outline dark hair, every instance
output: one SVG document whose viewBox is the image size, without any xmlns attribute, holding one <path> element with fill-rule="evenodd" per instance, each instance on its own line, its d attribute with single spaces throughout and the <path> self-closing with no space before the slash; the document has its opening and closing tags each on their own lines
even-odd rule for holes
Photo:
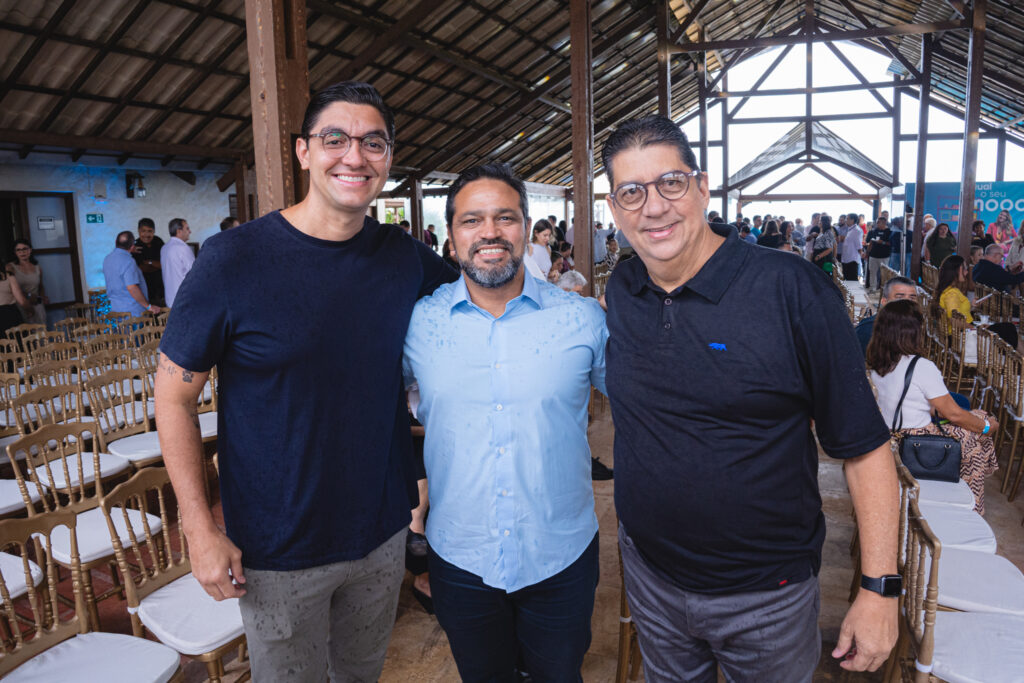
<svg viewBox="0 0 1024 683">
<path fill-rule="evenodd" d="M 567 250 L 572 251 L 573 245 L 567 241 L 563 241 L 558 244 L 557 251 L 560 253 Z"/>
<path fill-rule="evenodd" d="M 169 221 L 168 226 L 169 233 L 171 237 L 176 236 L 179 230 L 184 227 L 185 220 L 181 218 L 174 218 Z"/>
<path fill-rule="evenodd" d="M 11 262 L 15 264 L 19 263 L 19 258 L 17 257 L 16 250 L 19 245 L 23 245 L 27 246 L 31 249 L 32 248 L 31 244 L 27 240 L 18 238 L 14 241 L 12 247 L 15 251 L 14 256 Z M 33 253 L 29 257 L 29 262 L 35 265 L 39 265 Z"/>
<path fill-rule="evenodd" d="M 937 314 L 941 309 L 939 302 L 941 296 L 944 291 L 951 286 L 956 287 L 966 294 L 966 279 L 963 283 L 957 284 L 961 270 L 965 265 L 964 257 L 954 254 L 947 257 L 940 266 L 936 289 L 933 295 L 932 306 L 933 312 Z"/>
<path fill-rule="evenodd" d="M 404 219 L 399 221 L 398 225 L 402 227 L 411 227 L 411 225 L 409 221 Z"/>
<path fill-rule="evenodd" d="M 155 223 L 152 218 L 144 217 L 139 219 L 138 224 L 139 229 L 144 226 L 149 227 L 155 230 Z"/>
<path fill-rule="evenodd" d="M 665 144 L 675 146 L 684 164 L 692 170 L 698 170 L 696 158 L 687 138 L 678 125 L 665 116 L 653 115 L 624 123 L 611 133 L 606 140 L 602 149 L 602 160 L 610 185 L 614 189 L 611 163 L 614 157 L 621 152 L 631 148 L 643 148 L 658 144 Z M 697 180 L 699 186 L 700 175 Z"/>
<path fill-rule="evenodd" d="M 394 116 L 391 110 L 384 102 L 378 91 L 370 84 L 357 81 L 344 81 L 324 88 L 314 94 L 307 105 L 302 125 L 301 132 L 302 137 L 308 140 L 321 113 L 330 105 L 337 102 L 346 102 L 352 104 L 368 105 L 376 108 L 381 115 L 385 124 L 387 137 L 393 142 L 395 138 L 395 129 Z"/>
<path fill-rule="evenodd" d="M 846 217 L 854 224 L 858 224 L 859 222 L 859 215 L 855 213 L 848 213 Z"/>
<path fill-rule="evenodd" d="M 795 229 L 794 222 L 786 220 L 787 221 L 783 221 L 780 227 L 780 232 L 784 237 L 787 236 L 787 231 L 791 231 Z"/>
<path fill-rule="evenodd" d="M 739 232 L 741 233 L 745 232 L 750 234 L 751 230 L 749 224 L 748 224 L 744 222 L 740 224 L 739 228 Z"/>
<path fill-rule="evenodd" d="M 765 235 L 774 235 L 779 234 L 779 230 L 778 225 L 775 220 L 769 220 L 765 225 Z"/>
<path fill-rule="evenodd" d="M 525 185 L 508 164 L 500 162 L 493 162 L 472 167 L 460 173 L 458 177 L 450 187 L 447 197 L 445 214 L 447 225 L 451 226 L 455 211 L 455 197 L 466 185 L 477 180 L 488 179 L 496 180 L 506 183 L 518 193 L 520 200 L 520 207 L 523 217 L 525 227 L 529 218 L 528 199 Z"/>
<path fill-rule="evenodd" d="M 540 219 L 534 224 L 531 235 L 531 243 L 537 235 L 545 230 L 553 231 L 553 227 L 549 221 L 545 219 Z"/>
<path fill-rule="evenodd" d="M 117 234 L 115 241 L 115 245 L 119 248 L 129 249 L 135 244 L 135 235 L 130 231 L 122 231 Z"/>
<path fill-rule="evenodd" d="M 819 218 L 819 226 L 821 229 L 821 233 L 823 234 L 828 231 L 834 230 L 833 225 L 832 227 L 831 217 L 826 214 L 822 214 Z"/>
<path fill-rule="evenodd" d="M 908 278 L 903 276 L 894 276 L 887 280 L 882 289 L 881 296 L 888 299 L 892 292 L 892 288 L 897 285 L 911 286 L 916 288 L 916 284 Z"/>
<path fill-rule="evenodd" d="M 567 226 L 566 221 L 562 220 L 563 221 L 559 221 L 558 226 L 564 235 L 568 227 Z"/>
<path fill-rule="evenodd" d="M 904 355 L 924 355 L 923 343 L 925 338 L 924 331 L 924 316 L 918 304 L 910 300 L 900 300 L 889 303 L 880 310 L 874 321 L 872 336 L 866 350 L 866 365 L 883 377 L 893 371 Z"/>
<path fill-rule="evenodd" d="M 220 222 L 220 230 L 223 231 L 230 229 L 232 226 L 238 219 L 229 215 Z"/>
<path fill-rule="evenodd" d="M 980 225 L 983 228 L 985 228 L 985 224 L 983 220 L 974 220 L 972 224 L 972 231 Z"/>
</svg>

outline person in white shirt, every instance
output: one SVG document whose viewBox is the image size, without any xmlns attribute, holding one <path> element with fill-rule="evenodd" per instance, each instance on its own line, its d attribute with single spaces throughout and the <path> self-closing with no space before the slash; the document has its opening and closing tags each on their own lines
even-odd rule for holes
<svg viewBox="0 0 1024 683">
<path fill-rule="evenodd" d="M 846 221 L 847 231 L 841 246 L 841 258 L 843 274 L 843 279 L 849 281 L 858 281 L 863 234 L 860 228 L 856 223 L 857 215 L 849 214 Z"/>
<path fill-rule="evenodd" d="M 866 360 L 882 417 L 892 429 L 904 435 L 937 434 L 943 433 L 958 440 L 961 445 L 960 477 L 969 485 L 975 497 L 975 510 L 984 514 L 985 477 L 994 472 L 997 466 L 993 437 L 998 431 L 999 425 L 993 416 L 982 410 L 966 410 L 960 407 L 945 385 L 941 371 L 934 363 L 921 355 L 924 344 L 924 316 L 916 301 L 907 299 L 887 302 L 878 313 L 867 349 Z M 911 363 L 917 357 L 910 376 L 910 382 L 901 409 L 897 412 Z M 932 411 L 949 423 L 940 429 L 932 420 Z"/>
<path fill-rule="evenodd" d="M 595 227 L 593 248 L 594 256 L 594 263 L 600 263 L 604 261 L 607 255 L 607 239 L 609 235 L 613 234 L 613 230 L 605 228 L 601 223 L 596 223 Z"/>
<path fill-rule="evenodd" d="M 165 294 L 166 306 L 172 307 L 175 296 L 181 284 L 196 260 L 192 248 L 186 243 L 191 234 L 190 228 L 186 220 L 179 218 L 174 218 L 169 223 L 170 240 L 161 249 L 160 258 Z"/>
</svg>

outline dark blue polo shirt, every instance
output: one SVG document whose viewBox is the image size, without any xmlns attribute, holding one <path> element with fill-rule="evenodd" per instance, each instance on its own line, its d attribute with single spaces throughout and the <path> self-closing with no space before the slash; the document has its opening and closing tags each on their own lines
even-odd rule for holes
<svg viewBox="0 0 1024 683">
<path fill-rule="evenodd" d="M 227 534 L 241 548 L 243 566 L 260 570 L 294 570 L 361 558 L 406 526 L 417 500 L 408 413 L 402 383 L 401 361 L 407 328 L 415 301 L 457 276 L 429 247 L 393 226 L 383 226 L 368 217 L 357 236 L 342 242 L 320 240 L 302 233 L 275 212 L 237 228 L 214 235 L 205 244 L 177 296 L 159 349 L 180 367 L 203 372 L 217 365 L 219 378 L 218 433 L 221 496 Z"/>
<path fill-rule="evenodd" d="M 817 480 L 818 459 L 811 419 L 824 450 L 835 459 L 864 455 L 888 441 L 889 435 L 867 381 L 862 354 L 840 294 L 827 275 L 796 255 L 743 243 L 728 226 L 711 227 L 727 239 L 692 280 L 669 294 L 653 285 L 640 258 L 623 261 L 612 274 L 607 289 L 609 339 L 607 381 L 615 428 L 615 499 L 618 516 L 633 541 L 653 567 L 686 591 L 722 593 L 769 589 L 812 577 L 819 569 L 825 526 Z"/>
</svg>

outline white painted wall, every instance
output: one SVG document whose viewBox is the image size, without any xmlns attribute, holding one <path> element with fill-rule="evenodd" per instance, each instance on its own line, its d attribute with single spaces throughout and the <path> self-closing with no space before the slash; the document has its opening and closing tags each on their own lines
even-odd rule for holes
<svg viewBox="0 0 1024 683">
<path fill-rule="evenodd" d="M 75 218 L 83 277 L 83 293 L 90 288 L 103 287 L 102 260 L 114 247 L 116 234 L 124 229 L 136 232 L 138 218 L 151 217 L 156 224 L 156 234 L 166 242 L 169 238 L 167 226 L 171 218 L 179 217 L 187 220 L 192 230 L 191 241 L 202 243 L 205 239 L 219 231 L 219 222 L 229 214 L 229 195 L 234 192 L 234 185 L 222 194 L 215 183 L 221 173 L 196 172 L 196 185 L 192 186 L 166 171 L 143 170 L 146 198 L 126 199 L 125 174 L 130 168 L 109 168 L 0 163 L 0 188 L 6 191 L 74 192 Z M 101 224 L 86 224 L 86 215 L 90 213 L 102 213 L 105 221 Z"/>
</svg>

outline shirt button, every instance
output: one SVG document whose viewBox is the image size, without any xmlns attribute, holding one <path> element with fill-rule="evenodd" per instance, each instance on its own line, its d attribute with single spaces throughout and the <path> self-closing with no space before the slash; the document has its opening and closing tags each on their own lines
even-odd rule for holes
<svg viewBox="0 0 1024 683">
<path fill-rule="evenodd" d="M 501 404 L 497 404 L 496 406 L 496 410 L 498 411 L 502 411 L 503 409 L 503 405 Z"/>
<path fill-rule="evenodd" d="M 668 330 L 671 329 L 672 326 L 670 322 L 666 322 L 664 325 L 664 329 Z"/>
<path fill-rule="evenodd" d="M 499 369 L 501 368 L 501 364 L 499 363 L 495 363 L 494 366 L 495 369 Z"/>
<path fill-rule="evenodd" d="M 504 489 L 501 491 L 501 495 L 504 497 L 506 497 L 508 495 L 508 491 Z"/>
<path fill-rule="evenodd" d="M 506 537 L 510 535 L 510 530 L 506 529 L 505 531 L 504 529 L 504 536 L 506 536 Z"/>
<path fill-rule="evenodd" d="M 671 305 L 673 302 L 674 301 L 670 298 L 666 298 L 663 303 L 667 306 Z"/>
<path fill-rule="evenodd" d="M 503 447 L 499 448 L 499 454 L 504 454 L 506 453 L 506 449 Z"/>
</svg>

